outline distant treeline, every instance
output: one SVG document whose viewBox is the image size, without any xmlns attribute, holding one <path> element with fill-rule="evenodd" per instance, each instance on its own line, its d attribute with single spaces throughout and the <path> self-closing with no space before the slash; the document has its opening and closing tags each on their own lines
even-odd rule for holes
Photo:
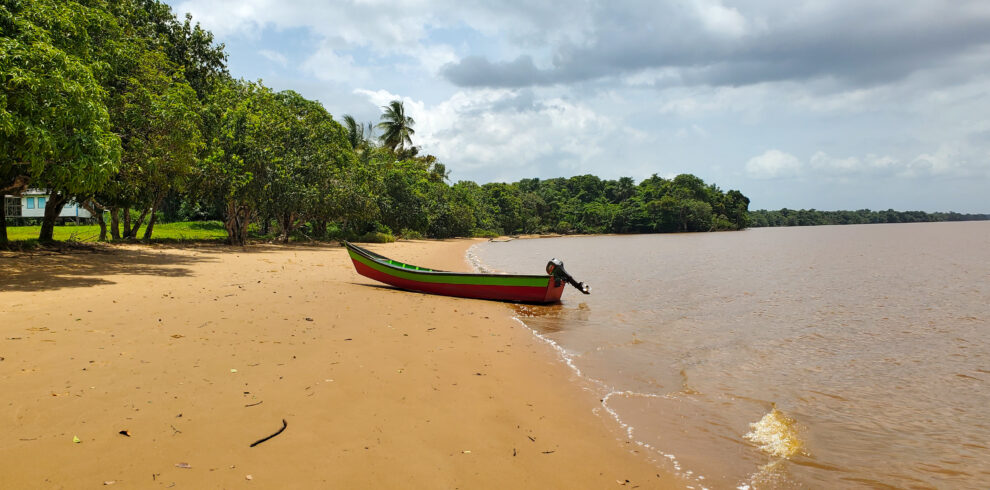
<svg viewBox="0 0 990 490">
<path fill-rule="evenodd" d="M 746 228 L 749 199 L 737 190 L 723 191 L 713 184 L 706 184 L 702 179 L 690 174 L 681 174 L 670 180 L 654 175 L 636 184 L 632 178 L 624 177 L 617 180 L 604 180 L 592 175 L 550 179 L 526 179 L 510 184 L 492 183 L 479 186 L 470 182 L 459 182 L 451 188 L 455 195 L 464 193 L 473 197 L 465 203 L 474 210 L 477 229 L 504 233 L 640 233 L 733 230 Z"/>
<path fill-rule="evenodd" d="M 778 210 L 757 210 L 749 212 L 749 227 L 805 226 L 890 223 L 936 222 L 949 221 L 967 221 L 990 220 L 990 214 L 964 214 L 953 212 L 939 212 L 929 213 L 921 211 L 914 211 L 876 210 L 864 209 L 853 211 L 824 211 L 812 209 L 806 210 L 793 210 L 785 208 Z"/>
</svg>

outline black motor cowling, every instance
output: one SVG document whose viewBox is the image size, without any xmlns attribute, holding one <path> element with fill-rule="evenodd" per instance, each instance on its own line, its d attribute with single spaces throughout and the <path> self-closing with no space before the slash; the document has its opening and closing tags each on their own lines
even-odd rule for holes
<svg viewBox="0 0 990 490">
<path fill-rule="evenodd" d="M 563 280 L 575 287 L 584 294 L 590 294 L 590 286 L 582 282 L 577 282 L 571 275 L 567 273 L 561 260 L 553 258 L 548 263 L 546 267 L 546 272 L 557 280 Z"/>
</svg>

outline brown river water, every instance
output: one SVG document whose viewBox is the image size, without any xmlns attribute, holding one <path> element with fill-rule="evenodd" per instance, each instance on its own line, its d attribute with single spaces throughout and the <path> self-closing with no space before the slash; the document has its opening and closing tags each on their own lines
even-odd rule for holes
<svg viewBox="0 0 990 490">
<path fill-rule="evenodd" d="M 549 257 L 561 258 L 574 278 L 592 285 L 589 297 L 570 287 L 558 306 L 516 306 L 517 318 L 557 347 L 585 385 L 603 398 L 602 416 L 615 418 L 626 433 L 662 466 L 685 477 L 694 488 L 990 488 L 990 221 L 755 229 L 740 232 L 526 239 L 476 245 L 468 257 L 481 270 L 523 273 L 541 271 Z"/>
</svg>

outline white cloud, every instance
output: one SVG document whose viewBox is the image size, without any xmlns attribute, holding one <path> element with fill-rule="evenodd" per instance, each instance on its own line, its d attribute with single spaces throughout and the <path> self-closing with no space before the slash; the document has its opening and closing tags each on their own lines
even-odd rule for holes
<svg viewBox="0 0 990 490">
<path fill-rule="evenodd" d="M 736 9 L 724 6 L 720 0 L 695 0 L 694 6 L 704 27 L 716 35 L 730 37 L 739 37 L 745 34 L 748 30 L 748 24 L 745 17 Z"/>
<path fill-rule="evenodd" d="M 310 73 L 320 80 L 353 83 L 360 83 L 370 78 L 368 70 L 355 64 L 354 59 L 348 55 L 340 55 L 328 44 L 324 43 L 319 49 L 305 60 L 301 67 L 305 71 Z"/>
<path fill-rule="evenodd" d="M 173 9 L 180 18 L 187 12 L 193 15 L 194 21 L 199 22 L 212 32 L 217 38 L 224 39 L 235 35 L 248 36 L 257 36 L 260 29 L 267 21 L 262 19 L 271 18 L 265 13 L 276 11 L 274 3 L 266 0 L 239 1 L 231 0 L 218 0 L 206 2 L 199 0 L 189 0 L 178 3 Z"/>
<path fill-rule="evenodd" d="M 450 46 L 441 44 L 439 45 L 431 45 L 417 44 L 409 48 L 403 49 L 403 53 L 413 58 L 426 70 L 430 73 L 435 73 L 443 66 L 459 59 L 454 49 Z"/>
<path fill-rule="evenodd" d="M 894 179 L 965 178 L 977 178 L 990 176 L 990 153 L 985 151 L 981 154 L 970 148 L 966 148 L 960 143 L 954 144 L 943 144 L 934 150 L 900 159 L 890 155 L 867 154 L 863 156 L 834 157 L 822 151 L 813 154 L 805 171 L 820 178 L 832 178 L 847 182 L 849 178 Z M 781 159 L 787 160 L 790 155 L 782 154 L 767 158 L 770 163 L 761 168 L 759 163 L 754 164 L 753 171 L 763 175 L 771 175 L 777 167 Z M 749 163 L 746 170 L 750 170 Z"/>
<path fill-rule="evenodd" d="M 287 66 L 287 60 L 286 56 L 281 53 L 271 50 L 266 49 L 258 51 L 258 54 L 271 61 L 279 65 L 283 68 Z"/>
<path fill-rule="evenodd" d="M 745 166 L 746 171 L 749 176 L 756 179 L 771 179 L 795 177 L 802 171 L 802 164 L 800 160 L 793 155 L 775 149 L 771 149 L 760 155 L 750 158 L 747 162 Z"/>
<path fill-rule="evenodd" d="M 884 175 L 888 176 L 903 170 L 903 164 L 897 159 L 888 155 L 881 155 L 869 154 L 862 158 L 853 156 L 843 158 L 833 157 L 822 151 L 817 151 L 811 158 L 809 162 L 811 168 L 824 175 L 843 176 Z"/>
<path fill-rule="evenodd" d="M 533 37 L 574 38 L 573 27 L 562 27 L 563 19 L 569 19 L 568 25 L 580 26 L 585 24 L 575 17 L 583 15 L 579 8 L 563 12 L 557 5 L 535 2 L 510 8 L 496 4 L 462 2 L 457 0 L 422 1 L 418 0 L 400 2 L 372 0 L 335 1 L 315 0 L 185 0 L 177 3 L 174 10 L 179 15 L 189 12 L 221 40 L 228 42 L 235 38 L 256 39 L 271 31 L 277 32 L 292 29 L 305 29 L 323 44 L 317 49 L 324 52 L 329 42 L 337 57 L 344 58 L 346 52 L 360 48 L 376 57 L 402 56 L 414 60 L 420 68 L 433 74 L 443 65 L 459 60 L 461 55 L 452 45 L 428 40 L 431 29 L 469 28 L 477 32 L 519 38 Z"/>
<path fill-rule="evenodd" d="M 927 176 L 938 177 L 983 178 L 990 178 L 990 151 L 975 151 L 960 144 L 942 144 L 935 151 L 918 155 L 900 174 L 906 177 Z"/>
<path fill-rule="evenodd" d="M 504 89 L 459 91 L 446 100 L 434 105 L 385 91 L 360 89 L 355 91 L 377 106 L 383 106 L 392 100 L 403 100 L 407 113 L 416 120 L 416 142 L 426 152 L 439 156 L 451 168 L 463 171 L 483 171 L 500 180 L 518 180 L 520 172 L 535 177 L 541 168 L 556 176 L 593 171 L 592 165 L 605 159 L 608 153 L 605 142 L 617 128 L 614 122 L 585 105 L 554 97 L 544 98 L 537 106 L 497 110 L 499 106 L 512 104 L 519 91 Z"/>
</svg>

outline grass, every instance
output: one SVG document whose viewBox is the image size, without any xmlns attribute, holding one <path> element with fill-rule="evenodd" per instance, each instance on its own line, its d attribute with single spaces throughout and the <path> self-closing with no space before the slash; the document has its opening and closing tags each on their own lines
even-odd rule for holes
<svg viewBox="0 0 990 490">
<path fill-rule="evenodd" d="M 193 221 L 189 222 L 157 223 L 154 228 L 150 243 L 164 243 L 194 241 L 225 241 L 227 236 L 224 224 L 220 221 Z M 54 240 L 65 245 L 92 243 L 97 242 L 100 230 L 98 225 L 75 225 L 71 222 L 54 228 Z M 41 225 L 31 226 L 7 226 L 9 244 L 4 248 L 12 250 L 31 250 L 39 247 L 38 240 Z M 358 242 L 377 243 L 386 243 L 393 242 L 397 239 L 391 233 L 372 232 L 359 236 L 352 236 L 340 233 L 334 226 L 329 231 L 330 241 L 348 239 Z M 249 226 L 249 236 L 254 240 L 268 241 L 276 239 L 273 234 L 261 235 L 257 225 L 253 224 Z M 292 235 L 292 241 L 310 241 L 312 240 L 298 231 Z M 138 232 L 139 242 L 143 234 L 143 228 Z M 420 235 L 407 238 L 420 238 Z"/>
<path fill-rule="evenodd" d="M 222 222 L 216 221 L 187 222 L 161 223 L 156 224 L 153 231 L 152 242 L 217 240 L 225 240 L 226 232 Z M 98 240 L 100 230 L 98 225 L 83 225 L 77 226 L 69 224 L 62 226 L 55 226 L 54 231 L 54 240 L 59 241 L 84 242 L 94 242 Z M 39 235 L 41 226 L 7 226 L 8 239 L 12 242 L 27 242 L 36 241 Z M 143 236 L 143 227 L 139 232 L 139 237 Z"/>
</svg>

